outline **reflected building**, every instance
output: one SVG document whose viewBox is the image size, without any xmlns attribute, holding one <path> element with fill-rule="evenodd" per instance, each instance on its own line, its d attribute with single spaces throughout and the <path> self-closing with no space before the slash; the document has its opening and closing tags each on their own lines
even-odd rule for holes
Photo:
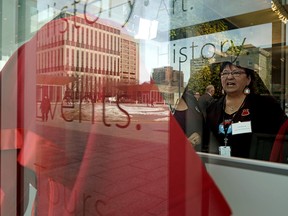
<svg viewBox="0 0 288 216">
<path fill-rule="evenodd" d="M 191 59 L 190 62 L 190 77 L 192 76 L 194 72 L 202 70 L 203 68 L 204 67 L 209 65 L 209 61 L 206 59 L 201 58 L 197 58 L 195 59 Z"/>
<path fill-rule="evenodd" d="M 154 68 L 152 74 L 152 79 L 154 83 L 158 86 L 160 92 L 163 96 L 163 97 L 166 102 L 166 103 L 174 105 L 182 92 L 183 92 L 184 86 L 184 75 L 183 71 L 174 70 L 172 66 L 165 66 L 167 67 Z"/>
<path fill-rule="evenodd" d="M 152 78 L 155 83 L 156 84 L 172 86 L 179 86 L 179 82 L 180 84 L 180 86 L 183 87 L 184 81 L 184 75 L 182 71 L 174 70 L 173 67 L 169 66 L 164 67 L 156 68 L 153 69 Z"/>
<path fill-rule="evenodd" d="M 85 17 L 75 16 L 66 15 L 60 19 L 56 19 L 44 26 L 37 34 L 37 76 L 42 75 L 46 75 L 53 76 L 57 80 L 61 77 L 71 77 L 77 81 L 63 83 L 59 86 L 55 86 L 55 83 L 43 83 L 37 87 L 38 98 L 47 93 L 52 100 L 57 101 L 69 92 L 69 95 L 75 99 L 76 101 L 84 97 L 89 97 L 96 101 L 101 99 L 107 95 L 117 95 L 117 90 L 116 86 L 120 83 L 133 84 L 138 83 L 139 75 L 139 52 L 137 42 L 131 37 L 122 33 L 120 29 L 102 21 L 92 22 Z"/>
</svg>

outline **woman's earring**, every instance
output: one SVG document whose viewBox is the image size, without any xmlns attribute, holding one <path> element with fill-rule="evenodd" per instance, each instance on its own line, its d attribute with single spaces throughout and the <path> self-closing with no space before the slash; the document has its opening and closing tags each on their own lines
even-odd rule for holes
<svg viewBox="0 0 288 216">
<path fill-rule="evenodd" d="M 245 90 L 243 91 L 245 95 L 249 95 L 251 92 L 250 88 L 247 86 L 243 89 Z"/>
</svg>

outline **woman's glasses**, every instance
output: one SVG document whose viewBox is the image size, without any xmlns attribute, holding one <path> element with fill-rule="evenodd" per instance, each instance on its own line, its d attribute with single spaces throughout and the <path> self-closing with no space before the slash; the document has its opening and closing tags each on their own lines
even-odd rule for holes
<svg viewBox="0 0 288 216">
<path fill-rule="evenodd" d="M 245 73 L 245 71 L 241 70 L 232 70 L 234 71 L 223 70 L 220 74 L 221 78 L 227 78 L 229 75 L 230 74 L 234 77 L 239 77 L 240 75 Z"/>
</svg>

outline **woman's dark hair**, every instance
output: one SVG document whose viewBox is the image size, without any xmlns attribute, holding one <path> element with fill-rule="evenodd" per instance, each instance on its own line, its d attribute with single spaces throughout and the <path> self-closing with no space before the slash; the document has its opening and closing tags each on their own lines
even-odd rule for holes
<svg viewBox="0 0 288 216">
<path fill-rule="evenodd" d="M 255 93 L 255 85 L 254 87 L 255 79 L 255 71 L 251 69 L 240 66 L 241 65 L 233 64 L 232 62 L 226 61 L 222 63 L 221 62 L 220 68 L 220 72 L 219 76 L 221 73 L 224 69 L 224 68 L 228 66 L 228 67 L 235 66 L 244 70 L 245 70 L 246 75 L 251 78 L 251 81 L 249 85 L 248 86 L 250 89 L 251 93 Z"/>
</svg>

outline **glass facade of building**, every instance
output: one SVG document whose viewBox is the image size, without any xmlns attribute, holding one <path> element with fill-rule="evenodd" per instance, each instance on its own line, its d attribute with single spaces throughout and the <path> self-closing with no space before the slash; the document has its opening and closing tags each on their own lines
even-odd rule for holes
<svg viewBox="0 0 288 216">
<path fill-rule="evenodd" d="M 281 113 L 288 114 L 288 90 L 287 39 L 288 4 L 286 0 L 254 0 L 250 1 L 208 0 L 133 0 L 67 0 L 1 0 L 0 6 L 1 136 L 0 215 L 171 215 L 286 215 L 288 210 L 284 203 L 288 193 L 285 188 L 288 177 L 287 125 L 285 116 L 280 125 L 273 124 Z M 227 157 L 226 153 L 221 155 L 221 150 L 213 151 L 206 117 L 194 102 L 185 97 L 189 93 L 205 95 L 207 85 L 213 85 L 215 89 L 214 100 L 221 101 L 229 92 L 222 87 L 224 74 L 220 75 L 219 65 L 227 61 L 242 68 L 252 70 L 255 77 L 255 92 L 263 97 L 268 95 L 272 100 L 258 104 L 256 116 L 263 121 L 254 126 L 240 125 L 243 133 L 253 134 L 245 157 L 234 155 Z M 182 129 L 174 117 L 183 97 L 190 110 L 189 103 L 194 103 L 193 110 L 197 116 L 187 114 L 184 121 L 187 128 L 192 121 L 200 131 L 197 146 Z M 237 74 L 230 72 L 227 86 L 236 86 Z M 239 105 L 243 119 L 250 114 L 248 109 Z M 280 110 L 271 108 L 274 102 Z M 264 128 L 256 133 L 255 128 Z"/>
</svg>

